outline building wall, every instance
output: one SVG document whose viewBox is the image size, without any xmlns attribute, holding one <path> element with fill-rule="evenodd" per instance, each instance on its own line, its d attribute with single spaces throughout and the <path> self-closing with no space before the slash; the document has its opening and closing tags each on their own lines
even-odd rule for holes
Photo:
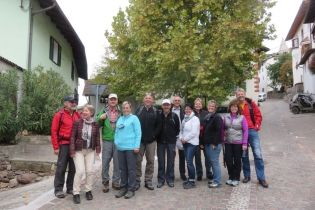
<svg viewBox="0 0 315 210">
<path fill-rule="evenodd" d="M 31 67 L 32 69 L 38 66 L 38 65 L 43 66 L 45 70 L 53 69 L 62 75 L 66 82 L 72 89 L 77 88 L 78 84 L 78 76 L 75 68 L 74 81 L 72 81 L 71 76 L 72 61 L 75 66 L 71 45 L 70 45 L 65 38 L 56 27 L 56 26 L 44 12 L 38 14 L 34 16 L 33 38 L 32 57 L 32 63 Z M 59 44 L 62 48 L 61 53 L 61 66 L 56 65 L 49 57 L 50 47 L 50 36 L 52 36 Z M 35 0 L 33 3 L 33 11 L 37 11 L 41 9 L 37 1 Z"/>
<path fill-rule="evenodd" d="M 0 3 L 1 12 L 0 13 L 0 24 L 1 28 L 0 39 L 0 56 L 1 56 L 11 61 L 25 69 L 27 68 L 28 39 L 29 35 L 29 25 L 30 9 L 27 10 L 29 4 L 29 0 L 24 0 L 23 5 L 24 9 L 20 8 L 21 1 L 15 0 L 1 0 Z"/>
<path fill-rule="evenodd" d="M 52 69 L 60 73 L 72 90 L 78 89 L 78 75 L 75 67 L 74 82 L 71 78 L 72 61 L 75 65 L 71 46 L 57 28 L 55 24 L 51 22 L 50 18 L 43 12 L 34 16 L 33 33 L 32 56 L 31 68 L 33 69 L 39 65 L 43 66 L 45 70 Z M 30 25 L 30 13 L 41 9 L 37 0 L 23 0 L 22 2 L 23 8 L 21 8 L 21 1 L 15 0 L 0 0 L 0 7 L 2 10 L 0 13 L 0 23 L 1 27 L 0 40 L 0 56 L 1 56 L 11 61 L 25 69 L 29 68 L 28 67 L 29 31 Z M 59 44 L 62 48 L 61 57 L 61 65 L 60 67 L 49 59 L 50 41 L 50 36 L 52 36 Z M 29 8 L 31 2 L 33 9 Z"/>
</svg>

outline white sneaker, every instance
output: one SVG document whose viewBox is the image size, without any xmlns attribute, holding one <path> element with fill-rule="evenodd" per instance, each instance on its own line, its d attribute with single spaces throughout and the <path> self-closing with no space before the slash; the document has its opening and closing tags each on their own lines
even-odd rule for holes
<svg viewBox="0 0 315 210">
<path fill-rule="evenodd" d="M 233 180 L 235 181 L 232 181 L 231 185 L 235 187 L 236 186 L 239 184 L 239 181 Z"/>
<path fill-rule="evenodd" d="M 227 185 L 231 185 L 233 181 L 231 180 L 227 180 L 226 183 Z"/>
</svg>

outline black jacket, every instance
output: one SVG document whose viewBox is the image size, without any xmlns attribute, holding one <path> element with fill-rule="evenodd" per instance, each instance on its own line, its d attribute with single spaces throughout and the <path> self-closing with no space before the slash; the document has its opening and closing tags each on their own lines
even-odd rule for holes
<svg viewBox="0 0 315 210">
<path fill-rule="evenodd" d="M 199 118 L 200 122 L 200 128 L 204 126 L 204 118 L 208 113 L 207 111 L 203 110 L 201 110 L 198 114 L 194 109 L 195 116 Z M 203 134 L 203 130 L 200 129 L 199 141 L 199 145 L 203 144 L 202 143 L 202 139 L 201 138 L 203 137 L 201 137 Z M 201 149 L 203 149 L 202 147 Z"/>
<path fill-rule="evenodd" d="M 148 109 L 145 107 L 142 108 L 141 112 L 139 112 L 141 108 L 142 107 L 138 107 L 135 112 L 135 113 L 139 119 L 141 126 L 142 135 L 141 138 L 141 142 L 145 144 L 151 143 L 155 141 L 159 133 L 161 128 L 160 127 L 159 111 L 154 111 L 153 107 L 152 106 Z"/>
<path fill-rule="evenodd" d="M 160 143 L 175 144 L 176 142 L 177 136 L 179 135 L 180 127 L 180 123 L 177 114 L 170 112 L 165 118 L 165 115 L 162 110 L 160 117 L 161 130 L 157 140 L 158 143 Z"/>
<path fill-rule="evenodd" d="M 217 113 L 214 113 L 210 118 L 209 120 L 204 120 L 204 131 L 202 141 L 203 144 L 213 144 L 217 146 L 217 145 L 222 143 L 222 137 L 221 139 L 222 133 L 222 120 L 221 116 Z"/>
</svg>

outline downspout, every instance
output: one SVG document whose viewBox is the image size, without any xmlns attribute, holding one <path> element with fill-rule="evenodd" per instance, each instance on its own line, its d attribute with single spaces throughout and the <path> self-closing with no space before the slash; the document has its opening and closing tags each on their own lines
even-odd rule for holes
<svg viewBox="0 0 315 210">
<path fill-rule="evenodd" d="M 53 5 L 44 9 L 36 11 L 31 13 L 30 26 L 29 43 L 28 61 L 28 68 L 26 69 L 31 70 L 31 66 L 32 52 L 32 48 L 33 32 L 33 25 L 34 17 L 35 15 L 46 11 L 52 9 L 57 5 L 56 0 L 52 0 L 53 4 Z"/>
</svg>

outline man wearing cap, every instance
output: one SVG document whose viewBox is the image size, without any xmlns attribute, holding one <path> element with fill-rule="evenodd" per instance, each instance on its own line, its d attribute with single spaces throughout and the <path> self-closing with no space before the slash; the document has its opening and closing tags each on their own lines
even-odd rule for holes
<svg viewBox="0 0 315 210">
<path fill-rule="evenodd" d="M 161 188 L 166 181 L 169 187 L 174 187 L 174 166 L 176 151 L 175 151 L 177 136 L 179 135 L 180 127 L 180 123 L 177 114 L 171 112 L 171 103 L 169 99 L 164 99 L 162 102 L 162 112 L 160 115 L 161 120 L 160 122 L 161 126 L 161 130 L 159 135 L 157 139 L 157 145 L 158 167 L 158 181 L 157 188 Z M 167 166 L 165 171 L 165 150 L 167 154 Z"/>
<path fill-rule="evenodd" d="M 141 130 L 142 132 L 140 148 L 139 152 L 137 156 L 137 179 L 136 190 L 140 189 L 140 185 L 142 174 L 142 165 L 143 157 L 145 154 L 146 158 L 145 181 L 145 187 L 150 190 L 155 190 L 152 184 L 152 180 L 154 171 L 154 158 L 156 146 L 156 138 L 158 135 L 160 130 L 159 125 L 158 111 L 152 105 L 154 101 L 152 96 L 150 93 L 146 93 L 143 101 L 145 106 L 141 106 L 136 109 L 135 114 L 139 119 L 141 126 Z"/>
<path fill-rule="evenodd" d="M 54 154 L 58 156 L 57 164 L 57 168 L 55 173 L 54 186 L 55 190 L 54 193 L 57 198 L 64 198 L 65 196 L 63 190 L 65 179 L 65 174 L 68 163 L 69 167 L 66 184 L 68 194 L 73 194 L 73 183 L 75 172 L 75 166 L 73 160 L 70 156 L 69 143 L 72 127 L 75 120 L 81 119 L 81 115 L 76 111 L 76 105 L 77 101 L 74 97 L 69 95 L 64 98 L 64 109 L 59 111 L 54 115 L 51 128 L 51 140 L 54 150 Z"/>
<path fill-rule="evenodd" d="M 109 97 L 108 106 L 104 107 L 97 116 L 96 119 L 98 122 L 100 127 L 103 127 L 102 130 L 102 176 L 103 192 L 105 193 L 109 192 L 109 179 L 110 181 L 109 172 L 109 168 L 111 159 L 113 159 L 113 169 L 112 184 L 112 188 L 119 190 L 120 174 L 118 162 L 118 152 L 114 143 L 114 137 L 115 133 L 116 123 L 122 113 L 120 107 L 116 104 L 118 104 L 118 98 L 116 94 L 110 94 Z"/>
</svg>

